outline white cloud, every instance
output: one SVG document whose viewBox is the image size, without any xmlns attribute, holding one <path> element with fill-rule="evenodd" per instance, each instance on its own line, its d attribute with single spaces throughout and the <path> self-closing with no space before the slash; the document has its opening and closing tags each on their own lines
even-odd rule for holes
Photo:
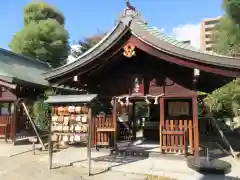
<svg viewBox="0 0 240 180">
<path fill-rule="evenodd" d="M 178 40 L 185 41 L 185 40 L 189 40 L 191 41 L 191 45 L 195 47 L 200 48 L 200 23 L 198 24 L 192 24 L 180 25 L 174 28 L 173 27 L 172 33 L 174 37 Z"/>
</svg>

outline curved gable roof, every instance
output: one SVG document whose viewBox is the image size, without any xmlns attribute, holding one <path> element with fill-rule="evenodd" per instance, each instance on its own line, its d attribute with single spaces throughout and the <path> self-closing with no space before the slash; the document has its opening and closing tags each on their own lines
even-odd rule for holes
<svg viewBox="0 0 240 180">
<path fill-rule="evenodd" d="M 49 77 L 53 77 L 52 78 L 56 76 L 65 74 L 69 72 L 69 71 L 73 71 L 82 66 L 90 62 L 98 57 L 108 50 L 111 47 L 115 44 L 117 43 L 117 42 L 124 34 L 127 31 L 125 25 L 121 22 L 119 20 L 119 22 L 103 39 L 90 49 L 84 53 L 75 61 L 71 63 L 63 65 L 63 66 L 56 68 L 51 71 L 44 73 L 44 76 L 48 79 Z"/>
<path fill-rule="evenodd" d="M 215 53 L 211 53 L 197 49 L 189 44 L 179 41 L 169 36 L 167 36 L 159 32 L 156 28 L 148 26 L 146 22 L 139 12 L 135 8 L 128 4 L 124 10 L 116 25 L 111 32 L 106 35 L 101 41 L 89 50 L 83 54 L 74 62 L 65 65 L 43 74 L 49 80 L 63 75 L 73 71 L 82 66 L 96 59 L 105 52 L 117 42 L 127 31 L 131 31 L 132 35 L 133 35 L 143 42 L 150 45 L 156 49 L 162 52 L 179 57 L 192 61 L 203 63 L 210 65 L 214 65 L 224 67 L 236 69 L 240 71 L 240 59 L 238 58 L 220 55 Z"/>
<path fill-rule="evenodd" d="M 134 35 L 142 41 L 148 44 L 149 44 L 157 49 L 166 53 L 170 54 L 190 60 L 208 64 L 227 67 L 240 69 L 240 59 L 235 57 L 225 56 L 214 53 L 203 51 L 188 44 L 177 40 L 169 36 L 164 35 L 154 28 L 147 25 L 136 19 L 133 19 L 130 28 L 132 31 L 133 35 Z"/>
</svg>

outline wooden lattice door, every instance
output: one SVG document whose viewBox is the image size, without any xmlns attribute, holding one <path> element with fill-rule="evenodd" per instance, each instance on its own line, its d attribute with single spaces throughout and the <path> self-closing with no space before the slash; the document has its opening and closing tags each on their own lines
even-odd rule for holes
<svg viewBox="0 0 240 180">
<path fill-rule="evenodd" d="M 188 154 L 186 153 L 193 154 L 193 127 L 192 120 L 166 120 L 164 125 L 160 130 L 161 141 L 160 144 L 161 150 L 162 152 L 173 153 Z"/>
<path fill-rule="evenodd" d="M 105 147 L 110 148 L 114 146 L 115 127 L 116 126 L 113 120 L 112 115 L 96 115 L 94 119 L 95 133 L 94 131 L 95 140 L 94 138 L 95 146 L 98 147 Z"/>
</svg>

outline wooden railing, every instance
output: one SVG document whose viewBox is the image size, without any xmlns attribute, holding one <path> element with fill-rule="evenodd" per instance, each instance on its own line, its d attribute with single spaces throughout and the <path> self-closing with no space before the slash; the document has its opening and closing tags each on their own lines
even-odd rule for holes
<svg viewBox="0 0 240 180">
<path fill-rule="evenodd" d="M 1 138 L 5 138 L 5 141 L 7 141 L 7 139 L 10 135 L 11 131 L 11 116 L 3 115 L 1 116 L 0 117 L 0 136 Z"/>
<path fill-rule="evenodd" d="M 95 141 L 95 146 L 103 146 L 108 148 L 112 146 L 113 146 L 115 131 L 115 127 L 116 125 L 113 120 L 112 115 L 98 115 L 94 117 L 95 131 L 95 136 L 94 143 Z"/>
<path fill-rule="evenodd" d="M 165 122 L 165 126 L 161 127 L 160 128 L 160 151 L 164 153 L 164 152 L 173 153 L 179 152 L 185 155 L 188 151 L 188 145 L 189 147 L 189 153 L 193 155 L 193 131 L 192 120 L 166 120 Z"/>
</svg>

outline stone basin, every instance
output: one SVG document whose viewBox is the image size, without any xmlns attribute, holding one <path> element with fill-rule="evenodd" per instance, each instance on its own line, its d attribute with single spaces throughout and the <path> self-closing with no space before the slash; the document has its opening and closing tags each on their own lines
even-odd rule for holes
<svg viewBox="0 0 240 180">
<path fill-rule="evenodd" d="M 188 167 L 198 172 L 203 173 L 220 174 L 226 174 L 231 172 L 231 164 L 225 161 L 218 159 L 212 159 L 205 157 L 196 157 L 192 156 L 187 158 L 187 163 Z"/>
</svg>

